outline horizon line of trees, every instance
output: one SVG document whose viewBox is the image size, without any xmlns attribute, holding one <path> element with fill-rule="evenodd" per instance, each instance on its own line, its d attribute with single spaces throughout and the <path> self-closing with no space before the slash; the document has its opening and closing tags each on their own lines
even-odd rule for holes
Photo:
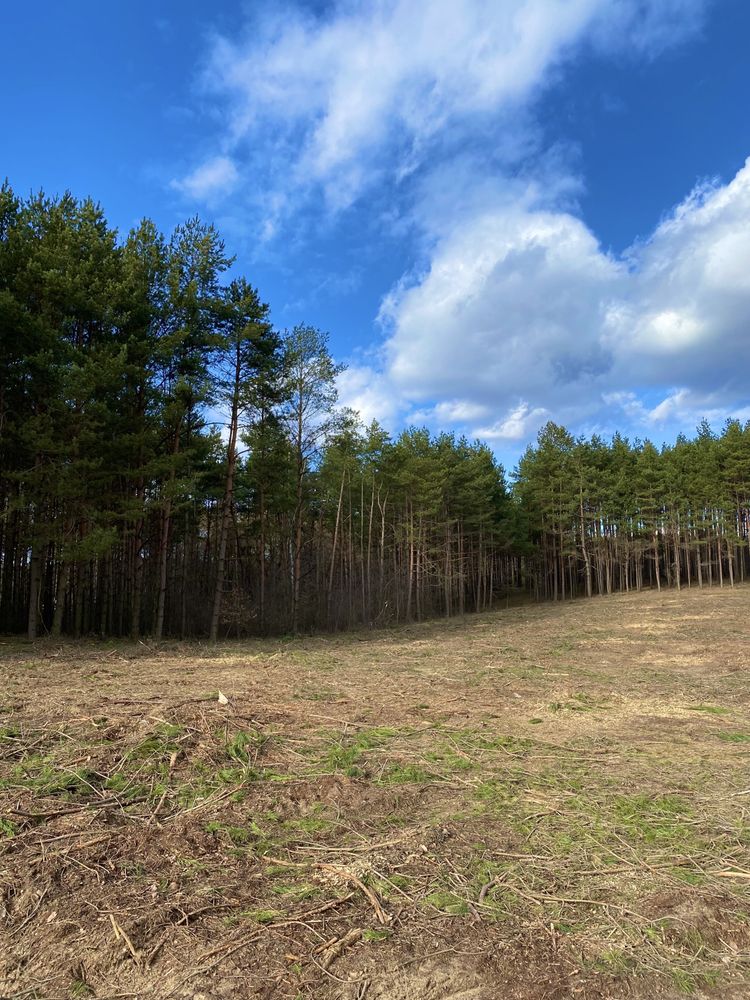
<svg viewBox="0 0 750 1000">
<path fill-rule="evenodd" d="M 8 633 L 131 636 L 223 637 L 385 624 L 488 609 L 499 596 L 516 590 L 547 600 L 649 587 L 730 584 L 747 577 L 750 492 L 750 425 L 729 421 L 720 436 L 703 423 L 695 437 L 658 450 L 652 443 L 577 439 L 551 423 L 522 457 L 512 485 L 486 444 L 411 427 L 392 439 L 376 422 L 365 428 L 354 412 L 337 408 L 336 380 L 342 369 L 329 354 L 326 335 L 306 324 L 279 333 L 270 323 L 268 307 L 245 278 L 228 278 L 232 261 L 217 230 L 193 217 L 166 237 L 146 218 L 121 240 L 96 203 L 71 196 L 18 198 L 7 183 L 0 189 L 0 631 Z"/>
</svg>

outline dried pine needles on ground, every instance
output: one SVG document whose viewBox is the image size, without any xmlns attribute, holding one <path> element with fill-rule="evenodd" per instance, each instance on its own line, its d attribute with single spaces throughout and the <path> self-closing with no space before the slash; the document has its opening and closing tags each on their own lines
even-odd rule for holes
<svg viewBox="0 0 750 1000">
<path fill-rule="evenodd" d="M 3 644 L 0 736 L 0 993 L 2 997 L 329 998 L 380 1000 L 608 997 L 746 996 L 750 985 L 750 777 L 750 705 L 746 636 L 750 589 L 631 595 L 570 605 L 535 607 L 382 633 L 217 647 L 83 644 Z"/>
</svg>

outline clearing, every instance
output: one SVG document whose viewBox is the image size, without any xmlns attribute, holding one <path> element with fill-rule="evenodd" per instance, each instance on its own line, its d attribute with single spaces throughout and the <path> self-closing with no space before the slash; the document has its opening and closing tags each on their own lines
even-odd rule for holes
<svg viewBox="0 0 750 1000">
<path fill-rule="evenodd" d="M 0 642 L 0 996 L 19 998 L 340 998 L 344 1000 L 552 1000 L 567 998 L 747 997 L 750 993 L 750 587 L 736 589 L 629 594 L 568 604 L 524 606 L 476 617 L 371 633 L 222 645 Z"/>
</svg>

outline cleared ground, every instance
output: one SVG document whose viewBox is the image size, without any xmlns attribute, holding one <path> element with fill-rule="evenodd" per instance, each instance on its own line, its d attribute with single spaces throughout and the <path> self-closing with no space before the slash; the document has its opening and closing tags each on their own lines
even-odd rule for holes
<svg viewBox="0 0 750 1000">
<path fill-rule="evenodd" d="M 339 998 L 348 1000 L 479 1000 L 626 997 L 750 997 L 750 588 L 625 595 L 571 604 L 516 608 L 474 618 L 343 637 L 204 646 L 0 642 L 0 997 Z"/>
</svg>

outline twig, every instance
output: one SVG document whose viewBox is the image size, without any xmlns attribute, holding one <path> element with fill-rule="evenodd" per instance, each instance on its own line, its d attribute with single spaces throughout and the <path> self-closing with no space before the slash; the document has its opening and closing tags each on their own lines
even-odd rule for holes
<svg viewBox="0 0 750 1000">
<path fill-rule="evenodd" d="M 124 808 L 144 801 L 149 797 L 145 795 L 139 795 L 124 801 L 117 797 L 81 804 L 71 808 L 43 813 L 31 813 L 16 809 L 10 809 L 14 814 L 33 819 L 38 819 L 46 821 L 52 818 L 74 814 L 89 809 L 96 810 L 113 806 Z"/>
<path fill-rule="evenodd" d="M 157 815 L 169 792 L 169 788 L 166 786 L 157 804 L 147 822 L 147 825 L 150 826 L 156 819 Z"/>
<path fill-rule="evenodd" d="M 315 851 L 340 854 L 343 853 L 368 853 L 372 852 L 400 844 L 408 840 L 413 835 L 410 833 L 401 837 L 388 841 L 372 844 L 367 844 L 360 846 L 347 848 L 341 847 L 331 847 L 316 845 L 302 845 L 296 848 L 297 851 Z"/>
<path fill-rule="evenodd" d="M 11 933 L 11 937 L 15 937 L 19 935 L 23 929 L 27 926 L 37 913 L 41 907 L 42 903 L 49 892 L 49 885 L 41 893 L 36 905 L 23 921 L 19 927 L 14 929 Z"/>
<path fill-rule="evenodd" d="M 292 862 L 266 856 L 266 860 L 279 865 L 296 868 L 312 868 L 332 873 L 356 886 L 371 903 L 377 919 L 381 924 L 387 925 L 391 919 L 382 906 L 375 892 L 366 885 L 353 873 L 333 865 L 313 862 L 305 863 Z"/>
<path fill-rule="evenodd" d="M 353 928 L 346 933 L 343 937 L 337 939 L 324 950 L 322 961 L 323 968 L 327 970 L 336 958 L 340 956 L 346 949 L 354 944 L 362 938 L 362 928 Z"/>
<path fill-rule="evenodd" d="M 128 949 L 136 964 L 140 966 L 142 957 L 140 952 L 134 946 L 124 929 L 118 923 L 113 914 L 110 913 L 110 920 L 114 930 L 115 936 L 117 940 L 122 939 Z"/>
<path fill-rule="evenodd" d="M 161 1000 L 166 1000 L 192 979 L 213 969 L 227 958 L 245 946 L 253 943 L 261 937 L 265 931 L 261 930 L 239 940 L 239 942 L 224 944 L 200 956 L 200 963 L 217 955 L 216 960 L 206 967 L 202 965 L 192 971 L 163 996 Z M 346 896 L 337 898 L 289 919 L 271 922 L 264 927 L 269 930 L 281 928 L 298 923 L 301 918 L 327 911 L 352 898 L 354 894 L 350 893 Z"/>
<path fill-rule="evenodd" d="M 480 890 L 478 897 L 478 903 L 482 904 L 490 890 L 499 884 L 499 879 L 496 877 L 483 885 Z"/>
</svg>

